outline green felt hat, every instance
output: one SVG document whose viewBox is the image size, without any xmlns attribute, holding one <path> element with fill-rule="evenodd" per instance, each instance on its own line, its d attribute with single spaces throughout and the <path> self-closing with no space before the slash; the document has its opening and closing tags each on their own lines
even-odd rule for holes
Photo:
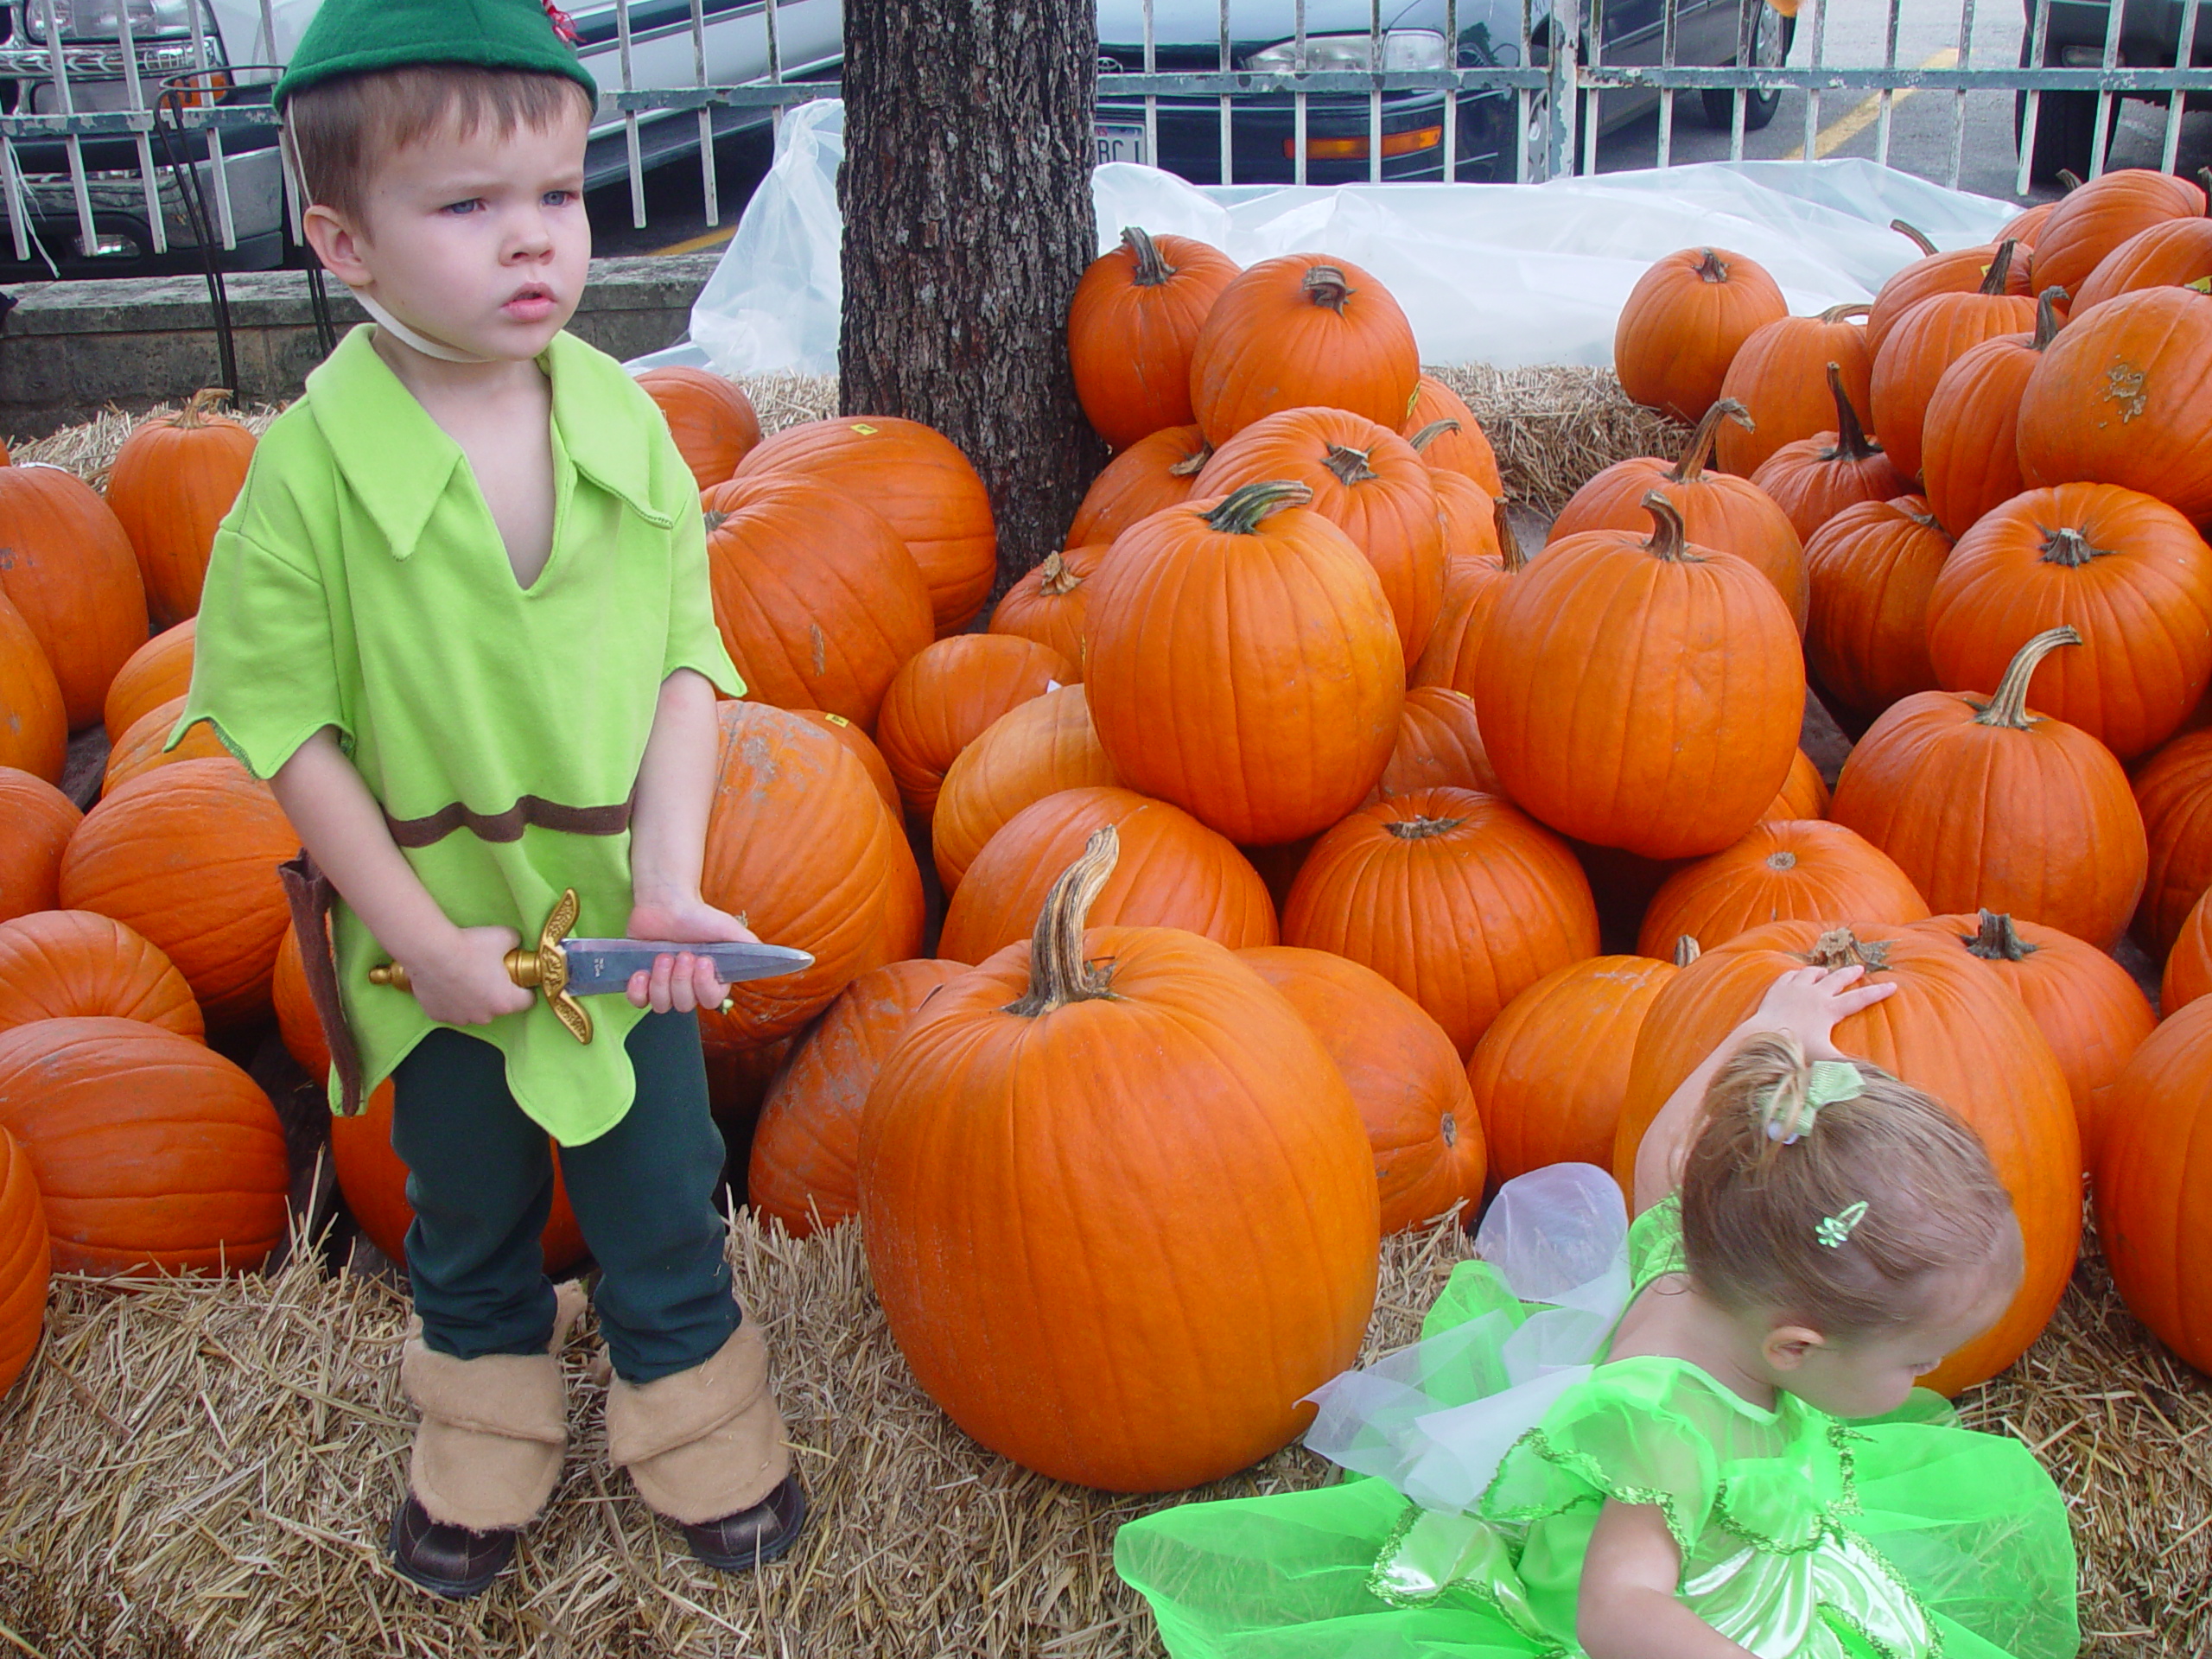
<svg viewBox="0 0 2212 1659">
<path fill-rule="evenodd" d="M 334 77 L 431 64 L 451 64 L 562 75 L 577 81 L 595 100 L 599 89 L 578 58 L 567 16 L 538 0 L 322 0 L 273 94 L 279 108 L 294 94 Z"/>
</svg>

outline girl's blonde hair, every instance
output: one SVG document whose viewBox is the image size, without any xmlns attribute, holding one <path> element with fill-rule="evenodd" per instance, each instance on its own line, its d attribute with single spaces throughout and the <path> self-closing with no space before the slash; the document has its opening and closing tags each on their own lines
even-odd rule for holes
<svg viewBox="0 0 2212 1659">
<path fill-rule="evenodd" d="M 1928 1313 L 1929 1294 L 1938 1280 L 1964 1269 L 2018 1271 L 2022 1242 L 2010 1198 L 1976 1132 L 1940 1103 L 1872 1064 L 1852 1060 L 1864 1086 L 1857 1096 L 1806 1111 L 1813 1070 L 1796 1036 L 1777 1032 L 1749 1040 L 1718 1073 L 1705 1098 L 1703 1122 L 1687 1154 L 1680 1194 L 1688 1271 L 1700 1290 L 1732 1310 L 1764 1309 L 1828 1333 L 1865 1333 L 1912 1322 Z M 1799 1138 L 1785 1145 L 1768 1127 L 1800 1128 Z"/>
</svg>

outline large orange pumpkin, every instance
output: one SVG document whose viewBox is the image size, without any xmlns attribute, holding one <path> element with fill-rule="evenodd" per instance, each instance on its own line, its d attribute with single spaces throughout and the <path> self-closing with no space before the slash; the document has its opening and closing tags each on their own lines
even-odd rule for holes
<svg viewBox="0 0 2212 1659">
<path fill-rule="evenodd" d="M 1459 473 L 1431 467 L 1431 480 L 1435 489 L 1446 566 L 1446 580 L 1452 562 L 1472 558 L 1495 558 L 1500 551 L 1495 524 L 1503 498 L 1494 498 L 1471 480 Z"/>
<path fill-rule="evenodd" d="M 1713 853 L 1738 840 L 1758 820 L 1786 779 L 1797 747 L 1805 693 L 1802 650 L 1790 613 L 1766 577 L 1741 558 L 1689 545 L 1673 504 L 1655 491 L 1645 498 L 1656 525 L 1649 538 L 1608 530 L 1556 542 L 1510 582 L 1493 612 L 1471 688 L 1491 762 L 1515 802 L 1562 834 L 1655 859 Z"/>
<path fill-rule="evenodd" d="M 715 621 L 750 697 L 786 708 L 818 708 L 873 728 L 886 690 L 898 671 L 935 638 L 930 595 L 923 574 L 902 541 L 860 495 L 821 476 L 772 473 L 713 486 L 702 497 L 708 524 L 707 554 Z"/>
<path fill-rule="evenodd" d="M 2107 257 L 2139 232 L 2171 219 L 2202 218 L 2206 211 L 2206 193 L 2190 181 L 2152 169 L 2123 168 L 2108 172 L 2063 196 L 2037 234 L 2032 275 L 2037 289 L 2056 285 L 2076 295 Z"/>
<path fill-rule="evenodd" d="M 928 584 L 938 633 L 942 637 L 963 628 L 986 601 L 996 576 L 996 537 L 987 491 L 971 463 L 950 440 L 920 423 L 894 416 L 868 416 L 828 419 L 788 427 L 747 453 L 734 476 L 748 479 L 771 471 L 806 473 L 866 502 L 903 539 Z"/>
<path fill-rule="evenodd" d="M 2049 289 L 2037 301 L 2035 329 L 2029 334 L 2005 334 L 1984 340 L 1964 352 L 1944 370 L 1926 397 L 1921 465 L 1931 511 L 1954 537 L 2024 488 L 2018 460 L 2018 431 L 2020 401 L 2029 378 L 2057 333 L 2056 289 Z"/>
<path fill-rule="evenodd" d="M 2029 637 L 2070 625 L 2084 646 L 2051 660 L 2041 672 L 2034 705 L 2042 712 L 2090 733 L 2126 761 L 2145 753 L 2174 733 L 2212 684 L 2212 550 L 2182 515 L 2151 496 L 2110 485 L 2072 484 L 2025 493 L 1989 512 L 1960 539 L 1937 574 L 1928 599 L 1928 652 L 1941 685 L 1953 690 L 1987 690 Z"/>
<path fill-rule="evenodd" d="M 948 895 L 957 889 L 974 860 L 1000 828 L 1025 807 L 1063 790 L 1119 784 L 1119 777 L 1091 726 L 1084 690 L 1074 684 L 1018 704 L 995 721 L 963 749 L 947 771 L 931 816 L 931 849 L 940 880 Z"/>
<path fill-rule="evenodd" d="M 1087 652 L 1085 619 L 1088 604 L 1087 583 L 1109 550 L 1109 543 L 1098 543 L 1051 553 L 1012 586 L 993 610 L 988 632 L 1025 637 L 1058 652 L 1071 666 L 1074 677 L 1079 680 Z"/>
<path fill-rule="evenodd" d="M 1715 437 L 1714 454 L 1719 466 L 1746 478 L 1783 444 L 1810 438 L 1830 429 L 1835 410 L 1824 378 L 1824 365 L 1835 361 L 1855 406 L 1868 407 L 1872 358 L 1866 321 L 1871 307 L 1848 304 L 1833 307 L 1813 317 L 1783 317 L 1760 326 L 1739 346 L 1722 382 L 1720 397 L 1742 404 L 1751 424 L 1722 424 Z"/>
<path fill-rule="evenodd" d="M 114 456 L 105 499 L 127 535 L 139 565 L 150 621 L 162 630 L 195 614 L 216 529 L 235 501 L 254 455 L 255 438 L 241 423 L 215 412 L 227 393 L 202 389 L 179 411 L 149 419 L 135 429 Z"/>
<path fill-rule="evenodd" d="M 1863 501 L 1891 499 L 1910 492 L 1910 481 L 1884 452 L 1883 446 L 1865 432 L 1856 405 L 1843 384 L 1839 365 L 1830 362 L 1826 370 L 1838 422 L 1837 428 L 1779 447 L 1752 473 L 1751 482 L 1765 491 L 1784 511 L 1802 542 L 1808 542 L 1827 521 L 1850 505 Z"/>
<path fill-rule="evenodd" d="M 1446 568 L 1442 606 L 1427 646 L 1408 676 L 1409 687 L 1445 686 L 1471 693 L 1491 614 L 1510 581 L 1528 567 L 1529 559 L 1511 526 L 1507 505 L 1502 498 L 1492 503 L 1491 550 L 1451 558 Z"/>
<path fill-rule="evenodd" d="M 926 958 L 893 962 L 858 976 L 799 1038 L 768 1088 L 751 1141 L 746 1192 L 754 1211 L 777 1219 L 796 1238 L 835 1227 L 859 1212 L 858 1163 L 861 1118 L 869 1091 L 912 1014 L 938 988 L 968 972 L 968 963 Z"/>
<path fill-rule="evenodd" d="M 143 772 L 168 764 L 188 760 L 226 758 L 230 753 L 208 721 L 195 722 L 174 749 L 165 747 L 186 705 L 187 698 L 181 695 L 153 709 L 131 724 L 122 739 L 111 747 L 100 787 L 104 796 Z"/>
<path fill-rule="evenodd" d="M 2027 710 L 2029 681 L 2047 653 L 2077 639 L 2063 628 L 2038 636 L 2021 648 L 1990 697 L 1932 690 L 1904 698 L 1881 716 L 1854 747 L 1840 775 L 1830 812 L 1895 860 L 1935 911 L 1950 914 L 1987 908 L 2054 927 L 2103 947 L 2118 939 L 2142 889 L 2147 855 L 2142 821 L 2129 794 L 2126 777 L 2107 749 L 2078 728 Z"/>
<path fill-rule="evenodd" d="M 1380 280 L 1354 264 L 1324 254 L 1298 253 L 1268 259 L 1249 268 L 1221 290 L 1196 340 L 1191 364 L 1191 400 L 1198 426 L 1217 447 L 1268 415 L 1292 409 L 1321 407 L 1343 410 L 1395 430 L 1410 409 L 1420 376 L 1419 353 L 1409 321 Z"/>
<path fill-rule="evenodd" d="M 179 761 L 140 775 L 99 803 L 79 826 L 64 854 L 59 887 L 63 906 L 110 916 L 132 928 L 165 952 L 190 984 L 211 1030 L 225 1030 L 266 1017 L 270 1009 L 270 978 L 290 913 L 276 876 L 276 866 L 296 855 L 300 842 L 270 791 L 232 760 Z"/>
<path fill-rule="evenodd" d="M 1352 1096 L 1367 1132 L 1380 1192 L 1382 1230 L 1388 1235 L 1421 1226 L 1464 1202 L 1471 1212 L 1482 1200 L 1486 1164 L 1481 1125 L 1459 1054 L 1437 1022 L 1382 976 L 1353 961 L 1321 950 L 1276 946 L 1242 950 L 1238 958 L 1288 1000 L 1327 1050 Z"/>
<path fill-rule="evenodd" d="M 2148 854 L 2145 881 L 2134 925 L 2156 961 L 2172 947 L 2186 915 L 2202 893 L 2212 886 L 2212 731 L 2194 731 L 2174 739 L 2138 769 L 2133 788 L 2146 837 Z"/>
<path fill-rule="evenodd" d="M 1336 952 L 1371 967 L 1415 1001 L 1441 1025 L 1464 1058 L 1507 1002 L 1548 972 L 1599 952 L 1599 921 L 1588 880 L 1563 842 L 1504 800 L 1464 789 L 1440 788 L 1389 798 L 1359 810 L 1320 838 L 1300 869 L 1283 914 L 1283 943 Z"/>
<path fill-rule="evenodd" d="M 1088 786 L 1062 791 L 1022 809 L 997 830 L 974 859 L 946 909 L 938 955 L 976 964 L 1024 937 L 1058 874 L 1079 856 L 1092 835 L 1108 824 L 1116 828 L 1121 852 L 1114 871 L 1090 906 L 1102 925 L 1180 927 L 1237 950 L 1276 943 L 1275 908 L 1263 881 L 1233 844 L 1179 809 L 1116 786 Z"/>
<path fill-rule="evenodd" d="M 2168 1015 L 2212 990 L 2212 889 L 2208 889 L 2208 896 L 2202 896 L 2186 915 L 2180 935 L 2168 956 L 2161 979 L 2160 1006 Z"/>
<path fill-rule="evenodd" d="M 1614 367 L 1627 396 L 1686 422 L 1697 423 L 1720 396 L 1727 372 L 1738 349 L 1759 327 L 1788 316 L 1787 302 L 1770 274 L 1754 261 L 1724 249 L 1702 247 L 1672 252 L 1653 264 L 1638 281 L 1624 304 L 1616 327 Z"/>
<path fill-rule="evenodd" d="M 1173 802 L 1242 845 L 1292 842 L 1337 822 L 1375 786 L 1394 745 L 1403 697 L 1404 664 L 1396 624 L 1374 568 L 1336 525 L 1303 505 L 1310 493 L 1301 484 L 1270 482 L 1160 513 L 1123 535 L 1097 578 L 1088 615 L 1090 652 L 1085 689 L 1100 741 L 1129 787 Z"/>
<path fill-rule="evenodd" d="M 1019 1464 L 1081 1485 L 1147 1492 L 1181 1489 L 1245 1468 L 1288 1441 L 1311 1420 L 1301 1397 L 1355 1361 L 1374 1302 L 1379 1209 L 1372 1154 L 1352 1099 L 1328 1053 L 1287 1001 L 1219 945 L 1176 929 L 1082 928 L 1088 899 L 1110 869 L 1110 843 L 1056 887 L 1033 944 L 1014 945 L 941 990 L 910 1022 L 869 1095 L 861 1143 L 860 1207 L 868 1263 L 893 1338 L 922 1386 L 968 1434 Z"/>
<path fill-rule="evenodd" d="M 743 389 L 728 378 L 696 367 L 667 366 L 644 371 L 635 378 L 660 410 L 677 449 L 702 493 L 732 478 L 745 456 L 762 441 L 758 415 Z"/>
<path fill-rule="evenodd" d="M 876 738 L 909 812 L 925 821 L 932 812 L 946 772 L 963 750 L 1007 711 L 1077 677 L 1071 663 L 1050 647 L 1020 635 L 988 633 L 957 635 L 931 644 L 901 667 L 887 692 L 878 719 Z"/>
<path fill-rule="evenodd" d="M 1467 479 L 1492 498 L 1504 494 L 1503 483 L 1492 445 L 1476 416 L 1457 392 L 1433 376 L 1423 375 L 1419 378 L 1411 407 L 1397 429 L 1434 471 L 1452 473 Z"/>
<path fill-rule="evenodd" d="M 285 1234 L 289 1176 L 283 1135 L 269 1098 L 243 1070 L 197 1041 L 137 1020 L 97 1017 L 42 1020 L 0 1033 L 0 1123 L 27 1153 L 44 1200 L 56 1268 L 94 1274 L 254 1270 Z"/>
<path fill-rule="evenodd" d="M 1213 453 L 1195 423 L 1156 431 L 1115 455 L 1093 481 L 1079 505 L 1065 540 L 1071 547 L 1110 543 L 1129 526 L 1154 512 L 1187 501 L 1196 478 Z"/>
<path fill-rule="evenodd" d="M 1398 738 L 1376 789 L 1376 798 L 1408 794 L 1435 787 L 1463 788 L 1501 797 L 1505 793 L 1488 760 L 1471 697 L 1448 687 L 1431 686 L 1409 690 L 1405 699 Z"/>
<path fill-rule="evenodd" d="M 1970 292 L 1937 295 L 1918 303 L 1897 320 L 1877 350 L 1870 385 L 1870 416 L 1894 466 L 1909 478 L 1921 472 L 1922 422 L 1929 399 L 1945 370 L 1967 350 L 1987 340 L 2034 328 L 2037 305 L 2027 296 L 2005 293 L 2005 277 L 2015 251 L 2012 244 L 2000 244 L 1980 287 Z"/>
<path fill-rule="evenodd" d="M 50 784 L 60 782 L 66 766 L 68 726 L 62 691 L 53 669 L 29 625 L 0 590 L 0 765 L 27 772 Z"/>
<path fill-rule="evenodd" d="M 73 474 L 48 464 L 0 467 L 0 589 L 22 613 L 54 670 L 71 730 L 100 721 L 105 693 L 124 662 L 147 640 L 148 620 L 145 590 L 129 537 L 105 501 Z"/>
<path fill-rule="evenodd" d="M 150 710 L 188 693 L 196 635 L 196 617 L 185 620 L 142 644 L 126 661 L 111 683 L 104 705 L 103 721 L 111 745 L 119 741 L 127 730 Z"/>
<path fill-rule="evenodd" d="M 1806 646 L 1808 665 L 1824 696 L 1870 719 L 1907 695 L 1938 687 L 1927 648 L 1927 600 L 1953 543 L 1920 497 L 1904 495 L 1893 500 L 1859 502 L 1844 508 L 1824 524 L 1806 546 L 1806 561 L 1812 595 Z"/>
<path fill-rule="evenodd" d="M 2212 282 L 2212 216 L 2170 219 L 2139 231 L 2113 248 L 2081 284 L 2071 308 L 2072 315 L 2081 315 L 2095 305 L 2123 294 L 2158 286 L 2187 287 Z"/>
<path fill-rule="evenodd" d="M 1895 925 L 1919 920 L 1929 914 L 1927 905 L 1904 871 L 1879 850 L 1842 824 L 1816 820 L 1759 823 L 1735 845 L 1674 874 L 1653 898 L 1638 938 L 1638 952 L 1656 959 L 1669 959 L 1685 936 L 1707 950 L 1768 922 L 1788 920 L 1833 924 L 1850 919 Z"/>
<path fill-rule="evenodd" d="M 0 822 L 7 830 L 0 838 L 0 922 L 59 906 L 59 868 L 63 850 L 82 815 L 73 802 L 42 778 L 15 766 L 0 766 Z"/>
<path fill-rule="evenodd" d="M 1141 228 L 1123 228 L 1120 245 L 1102 255 L 1085 270 L 1070 302 L 1067 326 L 1069 355 L 1077 397 L 1090 424 L 1112 449 L 1122 450 L 1156 431 L 1192 423 L 1191 361 L 1198 334 L 1217 296 L 1240 273 L 1237 264 L 1218 250 L 1195 238 L 1173 235 L 1152 236 Z"/>
<path fill-rule="evenodd" d="M 1891 329 L 1910 310 L 1927 299 L 1946 294 L 1974 292 L 1980 287 L 2004 240 L 2017 239 L 2008 226 L 1994 243 L 1939 252 L 1916 232 L 1899 222 L 1892 225 L 1917 243 L 1926 256 L 1895 271 L 1878 289 L 1867 318 L 1867 344 L 1869 366 Z M 2008 270 L 2007 289 L 2022 295 L 2030 294 L 2030 262 L 2015 254 Z"/>
<path fill-rule="evenodd" d="M 1948 1394 L 1992 1376 L 2018 1357 L 2046 1325 L 2073 1268 L 2082 1224 L 2079 1135 L 2063 1074 L 2024 1005 L 1991 969 L 1954 945 L 1911 927 L 1865 925 L 1827 931 L 1813 922 L 1780 922 L 1754 930 L 1705 953 L 1669 981 L 1655 1001 L 1639 1033 L 1615 1145 L 1615 1173 L 1630 1172 L 1645 1129 L 1674 1090 L 1758 1004 L 1781 974 L 1807 965 L 1867 965 L 1872 982 L 1897 983 L 1897 993 L 1836 1024 L 1832 1039 L 1844 1053 L 1873 1062 L 1942 1102 L 1979 1133 L 2013 1200 L 2025 1243 L 2025 1274 L 2010 1309 L 1996 1325 L 1950 1356 L 1925 1385 Z"/>
<path fill-rule="evenodd" d="M 40 1340 L 51 1275 L 52 1253 L 44 1208 L 28 1155 L 4 1128 L 0 1128 L 0 1397 L 3 1397 L 27 1365 Z"/>
<path fill-rule="evenodd" d="M 83 911 L 50 910 L 0 923 L 0 1031 L 45 1019 L 107 1015 L 141 1020 L 199 1041 L 204 1037 L 203 1020 L 188 983 L 163 952 L 130 929 L 106 917 Z"/>
<path fill-rule="evenodd" d="M 868 734 L 845 716 L 817 709 L 798 709 L 790 711 L 830 733 L 861 761 L 887 810 L 897 819 L 902 815 L 902 804 L 887 762 Z"/>
<path fill-rule="evenodd" d="M 2185 1361 L 2202 1371 L 2212 1371 L 2212 1168 L 2206 1161 L 2212 1138 L 2206 1115 L 2212 1107 L 2212 999 L 2201 999 L 2172 1015 L 2145 1039 L 2110 1091 L 2109 1127 L 2094 1175 L 2098 1234 L 2113 1282 L 2130 1308 Z"/>
</svg>

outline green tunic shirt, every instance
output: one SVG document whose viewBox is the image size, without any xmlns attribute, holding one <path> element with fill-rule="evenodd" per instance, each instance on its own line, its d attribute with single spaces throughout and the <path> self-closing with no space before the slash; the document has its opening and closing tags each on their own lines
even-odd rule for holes
<svg viewBox="0 0 2212 1659">
<path fill-rule="evenodd" d="M 625 822 L 663 682 L 675 670 L 692 668 L 732 696 L 743 690 L 714 624 L 696 487 L 652 400 L 613 359 L 564 333 L 537 359 L 550 380 L 555 518 L 551 556 L 533 585 L 520 587 L 467 459 L 377 354 L 365 324 L 352 331 L 261 440 L 240 498 L 217 535 L 202 596 L 191 690 L 176 735 L 205 719 L 254 774 L 266 779 L 317 730 L 333 726 L 428 891 L 457 926 L 505 925 L 533 941 L 565 887 L 580 895 L 579 934 L 622 934 L 632 903 L 628 833 L 578 833 L 575 825 Z M 580 1046 L 543 1003 L 468 1030 L 500 1047 L 516 1102 L 563 1145 L 590 1141 L 623 1118 L 634 1092 L 623 1040 L 642 1014 L 620 996 L 594 999 L 593 1041 Z M 390 956 L 342 902 L 332 919 L 340 994 L 371 1089 L 433 1027 L 411 995 L 368 982 L 369 968 Z"/>
</svg>

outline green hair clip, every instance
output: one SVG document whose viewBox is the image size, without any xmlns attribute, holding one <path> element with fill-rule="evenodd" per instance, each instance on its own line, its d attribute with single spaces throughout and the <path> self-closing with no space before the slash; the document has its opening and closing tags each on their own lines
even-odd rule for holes
<svg viewBox="0 0 2212 1659">
<path fill-rule="evenodd" d="M 1794 1144 L 1810 1130 L 1820 1109 L 1858 1097 L 1864 1091 L 1864 1080 L 1856 1065 L 1847 1061 L 1821 1060 L 1810 1063 L 1803 1096 L 1785 1116 L 1777 1110 L 1781 1084 L 1770 1090 L 1761 1103 L 1761 1116 L 1767 1137 L 1785 1145 Z"/>
<path fill-rule="evenodd" d="M 1852 1232 L 1868 1213 L 1869 1205 L 1862 1200 L 1853 1204 L 1836 1214 L 1822 1217 L 1816 1224 L 1815 1230 L 1818 1243 L 1831 1249 L 1839 1249 L 1848 1239 Z"/>
</svg>

